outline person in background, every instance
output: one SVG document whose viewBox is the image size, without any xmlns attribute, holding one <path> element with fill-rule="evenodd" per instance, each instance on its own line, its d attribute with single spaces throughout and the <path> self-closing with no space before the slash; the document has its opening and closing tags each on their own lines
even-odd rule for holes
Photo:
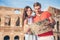
<svg viewBox="0 0 60 40">
<path fill-rule="evenodd" d="M 33 11 L 32 10 L 30 6 L 26 6 L 24 9 L 23 18 L 23 22 L 24 26 L 27 24 L 32 24 L 33 22 L 33 17 L 31 16 Z M 25 33 L 25 40 L 35 40 L 35 36 L 33 35 L 32 34 L 30 27 L 29 26 L 24 28 L 26 28 L 26 32 L 24 29 Z"/>
<path fill-rule="evenodd" d="M 39 2 L 35 2 L 37 3 L 33 3 L 35 4 L 33 5 L 35 14 L 36 14 L 34 18 L 33 16 L 33 22 L 36 23 L 45 19 L 48 19 L 49 21 L 48 25 L 49 24 L 53 24 L 54 25 L 55 20 L 51 17 L 51 13 L 50 13 L 47 11 L 41 11 L 41 4 Z M 53 31 L 52 30 L 41 34 L 37 34 L 37 36 L 38 40 L 54 40 Z"/>
</svg>

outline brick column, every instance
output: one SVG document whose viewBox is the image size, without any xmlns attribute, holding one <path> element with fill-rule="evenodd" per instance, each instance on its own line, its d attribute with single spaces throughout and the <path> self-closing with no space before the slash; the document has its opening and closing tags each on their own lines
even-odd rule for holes
<svg viewBox="0 0 60 40">
<path fill-rule="evenodd" d="M 1 26 L 4 26 L 4 22 L 5 20 L 4 16 L 1 16 Z"/>
<path fill-rule="evenodd" d="M 4 40 L 2 33 L 1 31 L 0 33 L 0 39 L 3 40 Z"/>
<path fill-rule="evenodd" d="M 11 16 L 11 27 L 14 27 L 15 25 L 15 23 L 14 16 Z"/>
<path fill-rule="evenodd" d="M 14 40 L 14 39 L 13 35 L 10 35 L 10 40 Z"/>
</svg>

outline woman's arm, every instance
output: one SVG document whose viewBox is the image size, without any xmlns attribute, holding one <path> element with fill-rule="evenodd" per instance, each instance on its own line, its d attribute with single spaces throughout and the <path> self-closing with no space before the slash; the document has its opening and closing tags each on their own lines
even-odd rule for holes
<svg viewBox="0 0 60 40">
<path fill-rule="evenodd" d="M 28 24 L 28 20 L 26 18 L 24 21 L 24 25 Z"/>
<path fill-rule="evenodd" d="M 24 30 L 25 28 L 24 32 L 30 34 L 32 33 L 30 32 L 31 30 L 29 26 L 28 25 L 28 20 L 26 20 L 28 19 L 24 20 Z"/>
</svg>

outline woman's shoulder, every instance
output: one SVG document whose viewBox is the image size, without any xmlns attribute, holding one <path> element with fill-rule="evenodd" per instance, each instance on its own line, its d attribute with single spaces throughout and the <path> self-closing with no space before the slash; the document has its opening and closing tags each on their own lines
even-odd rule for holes
<svg viewBox="0 0 60 40">
<path fill-rule="evenodd" d="M 26 18 L 24 21 L 24 25 L 28 23 L 28 20 Z"/>
<path fill-rule="evenodd" d="M 23 21 L 27 21 L 29 19 L 27 18 Z"/>
</svg>

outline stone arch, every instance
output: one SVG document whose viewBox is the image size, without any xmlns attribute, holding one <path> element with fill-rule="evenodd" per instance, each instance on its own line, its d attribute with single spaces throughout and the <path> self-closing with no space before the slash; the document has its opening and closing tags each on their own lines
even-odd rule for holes
<svg viewBox="0 0 60 40">
<path fill-rule="evenodd" d="M 5 18 L 5 25 L 9 25 L 9 27 L 11 23 L 11 19 L 10 15 L 6 15 Z"/>
<path fill-rule="evenodd" d="M 19 36 L 15 36 L 14 39 L 15 40 L 19 40 Z"/>
<path fill-rule="evenodd" d="M 10 40 L 10 38 L 7 34 L 5 37 L 4 35 L 4 40 Z"/>
<path fill-rule="evenodd" d="M 19 16 L 17 17 L 16 26 L 20 26 L 20 17 Z"/>
</svg>

